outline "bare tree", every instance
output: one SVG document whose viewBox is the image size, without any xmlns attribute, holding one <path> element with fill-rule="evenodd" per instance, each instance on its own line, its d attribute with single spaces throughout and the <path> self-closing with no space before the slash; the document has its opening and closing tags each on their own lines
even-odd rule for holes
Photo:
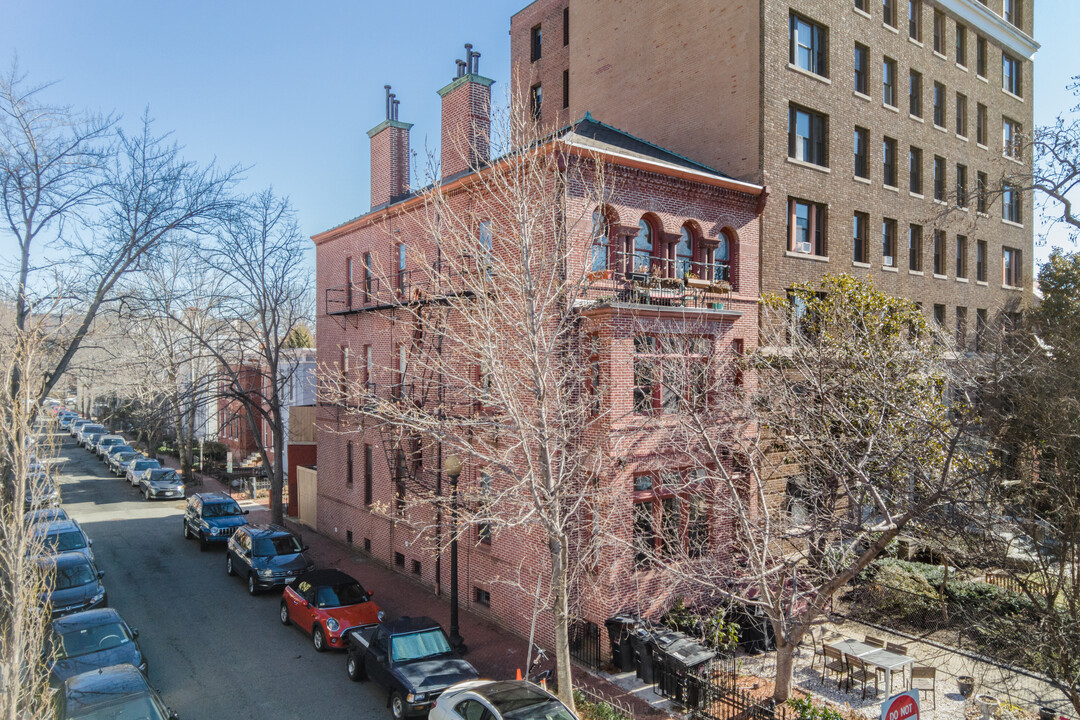
<svg viewBox="0 0 1080 720">
<path fill-rule="evenodd" d="M 382 511 L 404 520 L 438 550 L 477 527 L 482 540 L 503 533 L 526 537 L 546 550 L 545 582 L 538 588 L 536 576 L 498 579 L 517 584 L 527 597 L 535 594 L 553 634 L 559 696 L 573 706 L 568 625 L 573 615 L 572 590 L 583 557 L 573 550 L 577 532 L 602 490 L 592 482 L 604 463 L 605 434 L 594 426 L 603 419 L 593 397 L 583 392 L 591 368 L 584 323 L 574 300 L 584 295 L 584 253 L 595 209 L 603 199 L 604 167 L 586 155 L 570 155 L 555 141 L 536 142 L 542 134 L 527 112 L 515 112 L 514 107 L 496 120 L 507 153 L 488 163 L 486 147 L 459 147 L 464 157 L 473 158 L 470 176 L 451 187 L 437 181 L 422 196 L 417 211 L 404 221 L 410 233 L 408 274 L 384 273 L 358 292 L 376 292 L 397 308 L 384 331 L 406 339 L 394 352 L 392 366 L 353 368 L 346 357 L 321 371 L 320 394 L 349 408 L 354 427 L 377 427 L 398 485 L 395 506 Z M 442 465 L 452 455 L 460 456 L 465 467 L 456 497 L 443 483 Z M 423 454 L 434 460 L 424 471 L 419 460 Z M 448 512 L 459 521 L 453 529 L 446 526 Z"/>
<path fill-rule="evenodd" d="M 968 486 L 983 467 L 967 442 L 966 389 L 946 340 L 932 329 L 914 302 L 888 296 L 847 275 L 793 288 L 791 296 L 765 298 L 759 349 L 745 358 L 718 354 L 708 346 L 691 351 L 681 347 L 662 353 L 655 373 L 673 407 L 667 448 L 697 466 L 694 472 L 664 478 L 669 491 L 693 504 L 701 529 L 689 544 L 663 542 L 657 551 L 648 544 L 634 549 L 647 560 L 665 568 L 688 590 L 709 599 L 759 608 L 773 628 L 778 651 L 774 699 L 783 703 L 789 695 L 795 648 L 829 608 L 833 598 L 902 532 L 913 532 Z"/>
</svg>

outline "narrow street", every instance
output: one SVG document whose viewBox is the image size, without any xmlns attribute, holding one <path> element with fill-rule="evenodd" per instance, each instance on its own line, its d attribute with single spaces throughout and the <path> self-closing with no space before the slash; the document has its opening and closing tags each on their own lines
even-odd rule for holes
<svg viewBox="0 0 1080 720">
<path fill-rule="evenodd" d="M 226 576 L 222 549 L 200 552 L 197 543 L 182 540 L 183 501 L 146 502 L 124 479 L 112 477 L 98 459 L 79 447 L 65 434 L 58 461 L 63 505 L 90 536 L 99 568 L 104 570 L 109 602 L 140 633 L 139 641 L 149 662 L 149 679 L 183 720 L 207 718 L 273 718 L 330 717 L 388 718 L 385 695 L 369 683 L 352 683 L 346 676 L 343 652 L 316 653 L 308 637 L 293 627 L 283 627 L 277 619 L 279 591 L 249 597 L 241 581 Z"/>
</svg>

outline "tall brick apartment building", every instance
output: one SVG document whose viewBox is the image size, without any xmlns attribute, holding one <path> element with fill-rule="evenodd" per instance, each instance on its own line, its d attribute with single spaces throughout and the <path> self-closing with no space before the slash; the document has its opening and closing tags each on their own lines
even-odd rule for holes
<svg viewBox="0 0 1080 720">
<path fill-rule="evenodd" d="M 510 21 L 514 75 L 544 121 L 556 127 L 589 111 L 621 129 L 747 181 L 770 187 L 772 198 L 762 217 L 760 279 L 763 292 L 783 292 L 794 283 L 842 272 L 870 278 L 884 291 L 912 298 L 970 349 L 997 310 L 1021 308 L 1032 295 L 1033 237 L 1032 199 L 1003 185 L 1002 177 L 1031 167 L 1031 158 L 1013 140 L 1033 128 L 1033 0 L 763 0 L 759 2 L 536 0 Z"/>
<path fill-rule="evenodd" d="M 621 426 L 589 430 L 633 435 L 610 472 L 597 480 L 612 488 L 614 523 L 625 542 L 607 548 L 585 584 L 574 588 L 579 613 L 597 624 L 619 610 L 649 610 L 662 601 L 665 588 L 660 577 L 634 557 L 634 542 L 679 542 L 665 533 L 725 534 L 725 528 L 711 527 L 709 518 L 664 493 L 661 472 L 682 472 L 662 457 L 647 420 L 662 414 L 660 394 L 635 383 L 635 357 L 650 350 L 649 338 L 685 335 L 694 342 L 711 341 L 719 351 L 752 351 L 757 341 L 759 218 L 767 196 L 763 187 L 733 178 L 584 115 L 544 142 L 567 163 L 604 162 L 607 191 L 603 205 L 594 205 L 570 186 L 560 227 L 552 228 L 552 242 L 564 237 L 572 250 L 566 276 L 586 279 L 584 293 L 572 299 L 605 374 L 597 401 L 610 407 Z M 317 349 L 320 367 L 334 372 L 343 386 L 359 383 L 368 391 L 398 400 L 416 386 L 405 353 L 417 336 L 405 304 L 438 301 L 422 269 L 432 266 L 440 247 L 425 229 L 426 195 L 408 188 L 409 125 L 397 118 L 396 104 L 388 96 L 387 119 L 371 130 L 372 208 L 355 219 L 313 237 L 317 254 Z M 442 445 L 421 442 L 407 450 L 411 469 L 402 469 L 407 449 L 390 447 L 377 419 L 369 416 L 358 428 L 347 398 L 321 400 L 317 411 L 318 469 L 318 530 L 343 542 L 356 544 L 380 561 L 445 594 L 449 577 L 449 553 L 432 550 L 430 512 L 406 504 L 406 476 L 413 473 L 444 496 Z M 461 546 L 459 586 L 461 600 L 527 637 L 535 603 L 532 586 L 538 576 L 547 588 L 547 551 L 536 531 L 500 528 L 496 525 L 477 527 Z M 441 185 L 451 190 L 476 182 L 475 166 L 486 167 L 491 81 L 474 72 L 470 61 L 440 93 L 443 99 Z M 483 487 L 478 467 L 465 456 L 461 485 Z M 499 253 L 499 219 L 479 216 L 475 232 L 481 238 L 485 221 L 495 226 L 493 253 Z M 640 276 L 654 272 L 668 278 L 667 289 L 645 288 Z M 552 627 L 543 613 L 537 630 L 540 645 L 550 646 Z M 681 282 L 691 269 L 698 285 Z M 665 513 L 680 522 L 662 522 Z"/>
</svg>

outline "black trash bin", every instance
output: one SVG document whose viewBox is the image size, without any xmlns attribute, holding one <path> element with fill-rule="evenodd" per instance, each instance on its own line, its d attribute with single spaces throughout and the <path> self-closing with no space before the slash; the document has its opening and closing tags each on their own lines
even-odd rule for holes
<svg viewBox="0 0 1080 720">
<path fill-rule="evenodd" d="M 690 709 L 698 709 L 702 706 L 701 684 L 693 681 L 698 671 L 716 657 L 716 653 L 696 640 L 688 639 L 673 645 L 667 649 L 665 660 L 670 670 L 667 674 L 674 678 L 672 695 L 678 703 Z"/>
<path fill-rule="evenodd" d="M 637 677 L 647 684 L 655 683 L 654 661 L 653 652 L 655 648 L 655 643 L 652 631 L 646 626 L 638 626 L 631 639 L 634 661 L 634 666 L 637 672 Z"/>
<path fill-rule="evenodd" d="M 650 633 L 647 642 L 648 650 L 646 654 L 647 660 L 643 658 L 642 663 L 648 663 L 648 670 L 639 670 L 639 677 L 646 683 L 662 682 L 667 683 L 664 663 L 669 649 L 687 640 L 687 636 L 684 633 L 657 626 Z M 660 688 L 660 695 L 664 692 L 664 688 Z"/>
<path fill-rule="evenodd" d="M 631 638 L 640 620 L 632 615 L 619 614 L 604 622 L 608 632 L 613 666 L 624 672 L 634 670 L 634 656 Z"/>
</svg>

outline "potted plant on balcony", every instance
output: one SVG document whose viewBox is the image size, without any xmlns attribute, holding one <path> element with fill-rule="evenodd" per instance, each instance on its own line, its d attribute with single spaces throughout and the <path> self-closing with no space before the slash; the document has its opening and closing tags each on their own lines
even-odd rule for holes
<svg viewBox="0 0 1080 720">
<path fill-rule="evenodd" d="M 683 281 L 679 278 L 668 277 L 663 274 L 663 270 L 658 266 L 653 266 L 650 272 L 649 282 L 651 286 L 666 289 L 681 289 L 683 286 Z"/>
<path fill-rule="evenodd" d="M 603 269 L 601 270 L 594 270 L 586 272 L 586 279 L 591 282 L 599 280 L 611 280 L 613 277 L 613 269 Z"/>
</svg>

